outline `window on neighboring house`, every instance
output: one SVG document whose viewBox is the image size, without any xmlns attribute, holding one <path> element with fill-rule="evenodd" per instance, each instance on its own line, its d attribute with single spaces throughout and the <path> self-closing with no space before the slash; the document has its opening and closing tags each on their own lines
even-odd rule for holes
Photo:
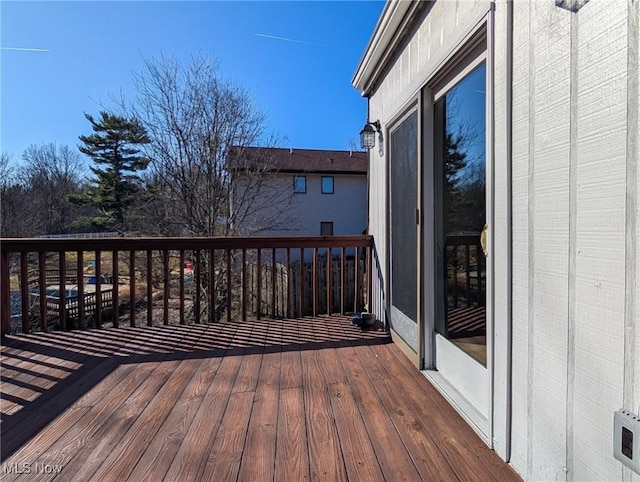
<svg viewBox="0 0 640 482">
<path fill-rule="evenodd" d="M 325 194 L 333 194 L 334 192 L 334 180 L 333 176 L 323 176 L 322 179 L 322 193 Z"/>
<path fill-rule="evenodd" d="M 333 222 L 321 222 L 320 231 L 320 235 L 323 236 L 333 236 Z"/>
<path fill-rule="evenodd" d="M 306 176 L 294 176 L 293 180 L 294 186 L 294 193 L 306 193 Z"/>
</svg>

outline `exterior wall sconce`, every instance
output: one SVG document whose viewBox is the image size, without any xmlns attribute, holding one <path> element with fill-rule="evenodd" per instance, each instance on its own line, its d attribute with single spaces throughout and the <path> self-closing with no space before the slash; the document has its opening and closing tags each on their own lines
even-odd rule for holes
<svg viewBox="0 0 640 482">
<path fill-rule="evenodd" d="M 375 146 L 375 134 L 379 133 L 381 138 L 381 129 L 380 122 L 376 120 L 377 121 L 371 122 L 367 122 L 364 127 L 360 133 L 360 140 L 361 148 L 369 150 Z M 382 147 L 382 138 L 380 140 L 380 155 L 382 156 L 383 152 Z"/>
</svg>

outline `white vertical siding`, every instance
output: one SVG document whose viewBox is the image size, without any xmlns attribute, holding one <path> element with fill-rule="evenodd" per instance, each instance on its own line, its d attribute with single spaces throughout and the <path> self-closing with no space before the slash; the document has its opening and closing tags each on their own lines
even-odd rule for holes
<svg viewBox="0 0 640 482">
<path fill-rule="evenodd" d="M 627 171 L 629 175 L 627 179 L 628 206 L 626 215 L 627 219 L 627 245 L 633 251 L 629 251 L 627 271 L 635 260 L 635 272 L 628 273 L 627 279 L 629 284 L 626 291 L 628 308 L 626 324 L 626 346 L 632 353 L 634 359 L 625 361 L 625 404 L 640 414 L 640 231 L 640 105 L 639 97 L 640 93 L 640 1 L 628 2 L 628 20 L 627 27 L 629 47 L 628 68 L 628 114 Z M 640 482 L 640 474 L 632 474 L 630 479 L 635 482 Z"/>
<path fill-rule="evenodd" d="M 512 464 L 525 478 L 533 480 L 620 480 L 623 466 L 611 456 L 613 412 L 623 404 L 625 276 L 625 203 L 628 162 L 639 162 L 627 158 L 627 56 L 627 2 L 589 2 L 576 13 L 565 11 L 548 2 L 515 3 L 513 158 L 513 387 Z M 625 363 L 638 365 L 637 356 Z"/>
<path fill-rule="evenodd" d="M 533 91 L 531 119 L 534 135 L 530 142 L 530 161 L 534 164 L 530 187 L 534 199 L 530 235 L 534 271 L 528 274 L 533 297 L 529 321 L 532 336 L 529 340 L 529 352 L 532 357 L 528 369 L 528 381 L 531 386 L 529 412 L 529 456 L 528 468 L 530 478 L 538 480 L 556 480 L 565 478 L 567 353 L 568 307 L 569 184 L 570 128 L 569 104 L 570 30 L 570 13 L 556 7 L 553 2 L 535 2 L 535 21 L 531 30 L 533 47 L 533 63 L 529 67 L 535 83 Z"/>
<path fill-rule="evenodd" d="M 575 312 L 575 370 L 573 419 L 567 422 L 573 424 L 574 439 L 573 454 L 574 477 L 578 480 L 612 480 L 621 478 L 622 466 L 611 456 L 613 411 L 621 407 L 624 373 L 625 238 L 626 155 L 627 19 L 625 2 L 607 2 L 606 8 L 596 2 L 586 4 L 574 20 L 578 23 L 577 118 L 577 164 L 576 261 Z"/>
<path fill-rule="evenodd" d="M 512 149 L 512 284 L 512 394 L 511 463 L 522 476 L 527 476 L 528 444 L 528 415 L 530 403 L 528 396 L 529 381 L 528 377 L 529 351 L 529 296 L 530 288 L 528 272 L 529 268 L 529 227 L 530 221 L 529 200 L 529 183 L 531 166 L 529 159 L 530 104 L 529 99 L 530 86 L 529 63 L 533 50 L 529 41 L 528 30 L 531 24 L 530 5 L 526 3 L 514 3 L 513 107 L 512 128 L 513 132 Z M 515 26 L 526 31 L 517 33 Z"/>
<path fill-rule="evenodd" d="M 378 145 L 371 150 L 369 168 L 370 177 L 368 234 L 374 236 L 375 254 L 377 258 L 377 274 L 372 280 L 372 292 L 377 294 L 374 303 L 369 308 L 379 320 L 386 321 L 385 312 L 385 284 L 387 279 L 386 266 L 387 253 L 386 236 L 386 207 L 387 199 L 385 159 L 378 155 Z M 378 119 L 373 114 L 373 108 L 371 119 Z"/>
</svg>

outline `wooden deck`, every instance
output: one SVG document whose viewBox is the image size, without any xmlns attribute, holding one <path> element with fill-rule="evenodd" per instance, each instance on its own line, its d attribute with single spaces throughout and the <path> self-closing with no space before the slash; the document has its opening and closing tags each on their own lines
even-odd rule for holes
<svg viewBox="0 0 640 482">
<path fill-rule="evenodd" d="M 108 329 L 68 333 L 58 332 L 6 337 L 2 351 L 2 480 L 44 479 L 75 480 L 259 481 L 344 480 L 519 480 L 516 474 L 493 453 L 381 331 L 361 331 L 344 318 L 319 318 L 206 325 Z"/>
</svg>

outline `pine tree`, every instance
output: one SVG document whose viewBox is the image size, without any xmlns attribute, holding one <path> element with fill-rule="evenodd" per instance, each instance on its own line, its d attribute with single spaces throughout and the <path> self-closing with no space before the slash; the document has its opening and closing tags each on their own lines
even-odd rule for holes
<svg viewBox="0 0 640 482">
<path fill-rule="evenodd" d="M 81 152 L 92 158 L 96 166 L 90 168 L 96 177 L 82 195 L 73 197 L 75 202 L 92 205 L 97 208 L 100 214 L 90 218 L 84 218 L 83 222 L 99 229 L 123 232 L 128 228 L 124 216 L 140 194 L 142 182 L 137 173 L 147 167 L 149 161 L 137 147 L 151 142 L 146 131 L 136 118 L 129 119 L 101 111 L 99 120 L 95 120 L 93 116 L 85 114 L 92 127 L 94 133 L 88 136 L 78 136 L 83 145 L 78 147 Z"/>
</svg>

